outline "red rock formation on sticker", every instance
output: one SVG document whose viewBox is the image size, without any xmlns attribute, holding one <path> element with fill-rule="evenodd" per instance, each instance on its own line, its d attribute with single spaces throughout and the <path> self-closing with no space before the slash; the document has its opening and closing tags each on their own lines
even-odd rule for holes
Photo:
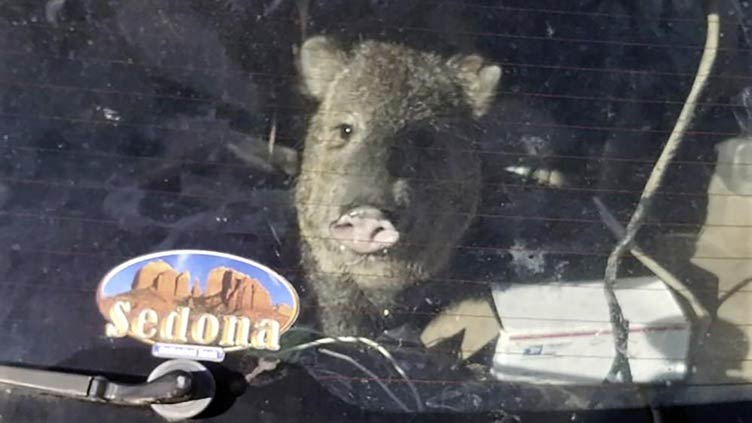
<svg viewBox="0 0 752 423">
<path fill-rule="evenodd" d="M 167 300 L 174 298 L 186 298 L 190 296 L 190 274 L 186 272 L 179 273 L 173 269 L 170 265 L 158 259 L 147 264 L 137 272 L 132 283 L 132 290 L 146 289 L 150 289 L 154 290 L 163 298 Z"/>
<path fill-rule="evenodd" d="M 219 296 L 230 312 L 241 310 L 272 309 L 272 304 L 271 297 L 268 291 L 256 280 L 244 274 L 225 267 L 219 267 L 212 270 L 207 277 L 206 288 L 204 296 L 208 297 L 215 296 Z"/>
<path fill-rule="evenodd" d="M 277 312 L 283 316 L 292 317 L 294 311 L 289 305 L 285 304 L 280 304 L 275 306 Z"/>
<path fill-rule="evenodd" d="M 190 275 L 188 272 L 182 272 L 177 276 L 175 284 L 175 289 L 174 294 L 176 298 L 182 299 L 187 298 L 191 296 Z"/>
<path fill-rule="evenodd" d="M 200 286 L 200 282 L 197 277 L 195 280 L 191 289 L 190 296 L 196 298 L 196 297 L 200 297 L 202 294 Z"/>
<path fill-rule="evenodd" d="M 174 272 L 174 269 L 167 263 L 161 260 L 156 260 L 150 262 L 139 270 L 136 274 L 131 288 L 134 290 L 139 289 L 147 289 L 156 287 L 156 282 L 159 275 L 164 272 Z"/>
<path fill-rule="evenodd" d="M 226 278 L 227 274 L 226 270 L 230 270 L 224 267 L 220 267 L 211 270 L 208 274 L 206 282 L 204 295 L 208 297 L 218 295 L 230 288 L 229 285 L 230 281 Z"/>
<path fill-rule="evenodd" d="M 191 275 L 187 272 L 178 272 L 167 263 L 161 260 L 155 260 L 145 265 L 135 274 L 130 291 L 100 301 L 100 309 L 104 315 L 113 302 L 119 300 L 130 300 L 133 305 L 133 314 L 145 307 L 152 308 L 160 314 L 169 312 L 177 306 L 185 306 L 215 314 L 245 315 L 253 319 L 262 317 L 276 319 L 284 326 L 288 323 L 293 314 L 293 310 L 289 304 L 273 304 L 269 291 L 256 279 L 227 267 L 218 267 L 209 271 L 203 293 L 197 277 L 191 284 Z"/>
</svg>

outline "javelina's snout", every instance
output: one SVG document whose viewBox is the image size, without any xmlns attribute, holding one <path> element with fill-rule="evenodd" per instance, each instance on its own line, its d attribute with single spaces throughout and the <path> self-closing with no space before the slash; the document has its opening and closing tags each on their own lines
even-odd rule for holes
<svg viewBox="0 0 752 423">
<path fill-rule="evenodd" d="M 401 235 L 389 218 L 380 210 L 372 206 L 360 206 L 348 210 L 329 226 L 330 234 L 340 245 L 360 254 L 368 254 L 387 249 L 395 244 Z"/>
</svg>

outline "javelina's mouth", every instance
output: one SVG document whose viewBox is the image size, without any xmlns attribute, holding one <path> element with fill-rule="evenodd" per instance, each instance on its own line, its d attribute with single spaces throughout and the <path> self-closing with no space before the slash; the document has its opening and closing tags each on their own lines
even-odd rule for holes
<svg viewBox="0 0 752 423">
<path fill-rule="evenodd" d="M 329 230 L 332 237 L 342 246 L 360 254 L 370 254 L 385 250 L 396 244 L 400 237 L 400 233 L 387 217 L 384 212 L 372 206 L 358 206 L 347 211 L 331 224 Z"/>
</svg>

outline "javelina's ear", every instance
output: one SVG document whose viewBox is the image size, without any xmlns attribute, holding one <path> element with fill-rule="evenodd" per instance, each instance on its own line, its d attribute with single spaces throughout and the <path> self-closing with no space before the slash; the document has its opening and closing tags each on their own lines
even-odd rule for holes
<svg viewBox="0 0 752 423">
<path fill-rule="evenodd" d="M 501 75 L 501 68 L 496 65 L 484 65 L 483 60 L 480 56 L 474 55 L 467 56 L 456 56 L 450 59 L 450 65 L 457 70 L 459 79 L 469 100 L 473 111 L 473 115 L 477 118 L 482 117 L 488 110 L 494 98 Z"/>
<path fill-rule="evenodd" d="M 338 48 L 333 41 L 326 37 L 322 36 L 318 36 L 307 39 L 303 44 L 300 51 L 299 60 L 299 65 L 305 91 L 314 98 L 322 100 L 330 84 L 333 80 L 344 68 L 346 64 L 346 56 L 343 51 Z"/>
</svg>

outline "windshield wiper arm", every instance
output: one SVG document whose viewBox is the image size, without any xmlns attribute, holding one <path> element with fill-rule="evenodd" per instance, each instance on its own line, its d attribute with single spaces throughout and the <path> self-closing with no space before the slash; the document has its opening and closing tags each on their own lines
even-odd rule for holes
<svg viewBox="0 0 752 423">
<path fill-rule="evenodd" d="M 135 384 L 127 384 L 112 381 L 102 375 L 89 375 L 72 372 L 37 369 L 8 365 L 0 365 L 0 383 L 33 390 L 56 396 L 93 402 L 131 406 L 150 406 L 155 412 L 168 420 L 173 421 L 192 418 L 204 412 L 211 405 L 215 392 L 215 381 L 211 372 L 199 362 L 188 360 L 169 360 L 157 366 L 143 383 Z"/>
<path fill-rule="evenodd" d="M 32 389 L 57 396 L 70 397 L 84 400 L 122 405 L 138 406 L 156 404 L 166 404 L 184 402 L 192 399 L 195 383 L 191 373 L 183 370 L 175 370 L 153 380 L 138 384 L 126 384 L 114 382 L 102 376 L 92 376 L 80 374 L 0 365 L 0 383 Z"/>
</svg>

